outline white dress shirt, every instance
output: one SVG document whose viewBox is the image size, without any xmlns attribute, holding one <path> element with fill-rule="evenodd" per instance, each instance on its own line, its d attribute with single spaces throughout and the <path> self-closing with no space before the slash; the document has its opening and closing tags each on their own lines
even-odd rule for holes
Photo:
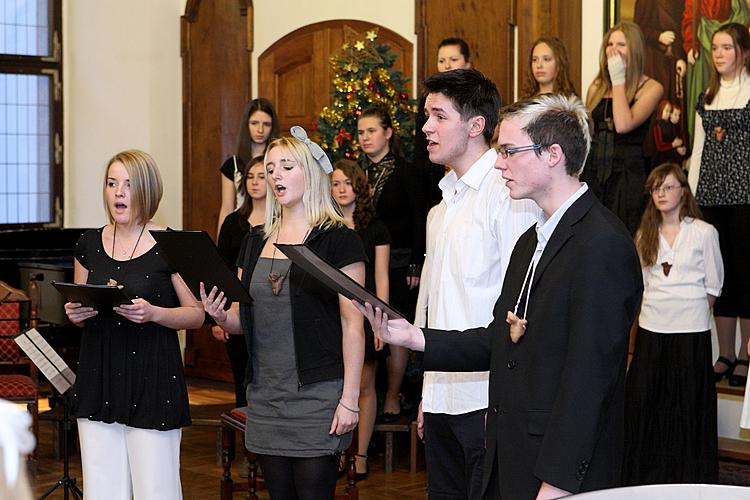
<svg viewBox="0 0 750 500">
<path fill-rule="evenodd" d="M 699 332 L 709 330 L 711 315 L 707 295 L 720 296 L 724 273 L 717 230 L 711 225 L 701 220 L 686 217 L 681 221 L 678 234 L 671 248 L 660 233 L 658 254 L 654 265 L 643 269 L 644 290 L 639 322 L 639 326 L 649 331 L 661 333 L 678 333 Z M 665 275 L 662 263 L 672 264 L 669 275 Z"/>
<path fill-rule="evenodd" d="M 497 155 L 495 149 L 489 149 L 459 180 L 453 171 L 439 182 L 444 198 L 432 211 L 427 228 L 427 251 L 423 271 L 415 321 L 416 326 L 450 330 L 462 330 L 489 325 L 493 318 L 493 308 L 500 294 L 505 273 L 512 250 L 517 240 L 536 220 L 540 210 L 533 201 L 512 201 L 499 171 L 493 168 Z M 461 414 L 488 408 L 488 372 L 480 372 L 425 372 L 423 386 L 423 411 L 432 413 Z"/>
</svg>

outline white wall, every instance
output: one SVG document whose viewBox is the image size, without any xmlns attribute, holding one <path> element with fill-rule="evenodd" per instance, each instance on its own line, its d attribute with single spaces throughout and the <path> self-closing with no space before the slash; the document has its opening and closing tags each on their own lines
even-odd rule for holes
<svg viewBox="0 0 750 500">
<path fill-rule="evenodd" d="M 95 227 L 107 222 L 101 199 L 104 165 L 113 154 L 123 149 L 136 148 L 149 152 L 157 160 L 166 189 L 156 219 L 160 223 L 176 227 L 182 226 L 182 135 L 180 35 L 180 17 L 183 12 L 185 0 L 76 0 L 63 3 L 64 49 L 65 223 L 66 227 Z"/>
<path fill-rule="evenodd" d="M 582 41 L 581 45 L 582 49 L 581 60 L 581 96 L 584 100 L 589 85 L 592 81 L 598 72 L 598 64 L 599 50 L 602 40 L 604 32 L 603 20 L 604 16 L 604 2 L 601 0 L 582 0 Z"/>
<path fill-rule="evenodd" d="M 352 19 L 368 21 L 388 28 L 412 42 L 416 48 L 417 39 L 414 31 L 415 23 L 415 2 L 408 0 L 381 0 L 377 2 L 367 2 L 344 0 L 327 0 L 321 1 L 299 0 L 254 1 L 254 48 L 252 56 L 252 74 L 254 78 L 252 85 L 253 97 L 257 97 L 257 59 L 269 46 L 289 33 L 306 25 L 333 19 Z M 416 75 L 416 52 L 413 61 L 413 74 Z"/>
</svg>

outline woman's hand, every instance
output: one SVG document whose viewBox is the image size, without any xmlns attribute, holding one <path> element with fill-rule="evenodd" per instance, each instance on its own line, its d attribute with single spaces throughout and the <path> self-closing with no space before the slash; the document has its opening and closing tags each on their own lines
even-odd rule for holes
<svg viewBox="0 0 750 500">
<path fill-rule="evenodd" d="M 156 308 L 143 298 L 132 299 L 132 304 L 123 304 L 113 308 L 114 312 L 122 316 L 132 322 L 140 324 L 155 321 L 155 314 Z"/>
<path fill-rule="evenodd" d="M 84 322 L 88 319 L 97 315 L 98 311 L 91 307 L 84 307 L 79 303 L 71 303 L 69 302 L 64 305 L 65 312 L 70 321 L 77 326 L 82 327 Z"/>
<path fill-rule="evenodd" d="M 626 82 L 626 62 L 619 52 L 615 49 L 610 47 L 606 50 L 607 58 L 608 71 L 612 85 L 624 85 Z"/>
<path fill-rule="evenodd" d="M 208 294 L 206 294 L 204 282 L 201 282 L 199 286 L 200 298 L 205 312 L 209 314 L 217 323 L 221 324 L 227 321 L 227 313 L 224 309 L 227 299 L 222 291 L 221 293 L 215 285 Z"/>
<path fill-rule="evenodd" d="M 335 413 L 329 433 L 330 434 L 343 435 L 353 430 L 357 425 L 359 418 L 357 403 L 355 400 L 355 403 L 347 404 L 345 408 L 341 402 L 337 405 Z M 357 410 L 356 412 L 352 410 Z"/>
<path fill-rule="evenodd" d="M 214 338 L 218 341 L 225 343 L 228 341 L 229 334 L 221 327 L 217 325 L 211 326 L 211 333 Z"/>
</svg>

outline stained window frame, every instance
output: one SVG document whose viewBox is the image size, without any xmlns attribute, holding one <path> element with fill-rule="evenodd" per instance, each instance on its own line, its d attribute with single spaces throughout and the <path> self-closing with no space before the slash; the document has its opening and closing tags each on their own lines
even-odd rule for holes
<svg viewBox="0 0 750 500">
<path fill-rule="evenodd" d="M 49 55 L 36 56 L 0 53 L 0 73 L 49 76 L 51 85 L 50 118 L 50 194 L 51 220 L 47 222 L 27 223 L 0 223 L 0 229 L 51 228 L 62 228 L 64 224 L 64 160 L 63 109 L 63 75 L 62 0 L 49 0 L 49 22 L 50 40 Z"/>
</svg>

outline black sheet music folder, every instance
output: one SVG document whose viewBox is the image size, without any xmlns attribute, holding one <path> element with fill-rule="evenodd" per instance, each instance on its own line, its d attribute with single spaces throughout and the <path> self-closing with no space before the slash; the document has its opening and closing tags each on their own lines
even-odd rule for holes
<svg viewBox="0 0 750 500">
<path fill-rule="evenodd" d="M 404 315 L 377 297 L 340 270 L 333 266 L 318 255 L 315 251 L 303 244 L 294 245 L 288 244 L 274 244 L 277 248 L 296 264 L 329 288 L 350 299 L 354 299 L 362 304 L 366 302 L 385 311 L 390 319 L 404 318 Z"/>
<path fill-rule="evenodd" d="M 225 294 L 229 301 L 244 302 L 252 302 L 251 297 L 238 278 L 235 272 L 227 266 L 209 235 L 203 231 L 149 230 L 169 263 L 180 275 L 197 299 L 199 299 L 199 283 L 203 281 L 207 294 L 214 285 Z"/>
<path fill-rule="evenodd" d="M 86 307 L 92 307 L 98 311 L 110 311 L 115 306 L 132 303 L 120 287 L 113 285 L 80 284 L 60 282 L 52 282 L 52 284 L 65 298 L 69 302 L 77 302 Z"/>
</svg>

